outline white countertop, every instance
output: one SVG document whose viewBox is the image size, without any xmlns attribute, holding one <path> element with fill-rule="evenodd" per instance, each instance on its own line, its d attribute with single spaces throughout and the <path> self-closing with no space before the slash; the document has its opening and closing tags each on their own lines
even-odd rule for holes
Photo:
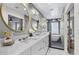
<svg viewBox="0 0 79 59">
<path fill-rule="evenodd" d="M 22 42 L 23 41 L 20 42 L 16 40 L 14 44 L 11 46 L 1 46 L 0 49 L 0 55 L 17 55 L 24 51 L 24 50 L 29 48 L 40 41 L 40 40 L 49 35 L 49 32 L 47 32 L 42 34 L 38 36 L 35 37 L 35 39 L 37 40 L 31 39 L 34 38 L 34 37 L 33 37 L 28 40 L 25 42 L 26 41 Z"/>
</svg>

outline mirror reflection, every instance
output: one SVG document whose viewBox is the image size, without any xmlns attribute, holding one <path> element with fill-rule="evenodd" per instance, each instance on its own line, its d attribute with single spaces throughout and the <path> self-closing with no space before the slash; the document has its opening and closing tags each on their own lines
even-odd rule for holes
<svg viewBox="0 0 79 59">
<path fill-rule="evenodd" d="M 23 29 L 23 19 L 15 17 L 15 16 L 8 15 L 8 25 L 13 29 L 17 31 L 22 31 Z"/>
<path fill-rule="evenodd" d="M 25 22 L 25 17 L 24 19 L 25 15 L 28 16 L 28 11 L 26 7 L 21 3 L 15 3 L 9 4 L 11 3 L 5 3 L 7 4 L 2 4 L 2 15 L 4 23 L 11 29 L 15 31 L 24 31 L 25 29 L 25 24 L 24 26 Z M 4 16 L 5 16 L 5 17 L 4 18 Z"/>
</svg>

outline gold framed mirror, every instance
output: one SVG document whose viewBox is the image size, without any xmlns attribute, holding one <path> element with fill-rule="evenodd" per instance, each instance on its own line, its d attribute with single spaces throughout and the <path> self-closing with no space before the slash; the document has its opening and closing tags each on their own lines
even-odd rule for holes
<svg viewBox="0 0 79 59">
<path fill-rule="evenodd" d="M 1 18 L 6 27 L 8 27 L 11 31 L 16 32 L 21 32 L 25 31 L 25 20 L 24 16 L 26 15 L 28 17 L 28 21 L 30 17 L 29 14 L 29 9 L 27 4 L 19 3 L 10 3 L 12 4 L 8 3 L 2 3 L 0 7 L 0 12 Z M 28 27 L 29 27 L 29 26 L 28 25 Z"/>
<path fill-rule="evenodd" d="M 30 16 L 31 20 L 30 18 L 30 27 L 29 32 L 32 33 L 37 31 L 39 26 L 39 13 L 35 7 L 30 3 L 29 6 L 31 18 Z"/>
<path fill-rule="evenodd" d="M 37 10 L 33 9 L 31 10 L 32 12 L 32 17 L 31 26 L 34 31 L 37 31 L 38 30 L 39 22 L 39 12 L 38 14 Z"/>
</svg>

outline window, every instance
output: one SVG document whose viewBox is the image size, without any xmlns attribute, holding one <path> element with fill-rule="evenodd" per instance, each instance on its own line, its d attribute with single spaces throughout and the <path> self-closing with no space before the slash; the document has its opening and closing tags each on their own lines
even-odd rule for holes
<svg viewBox="0 0 79 59">
<path fill-rule="evenodd" d="M 58 21 L 56 22 L 52 22 L 51 25 L 51 33 L 54 34 L 59 34 L 60 30 L 59 26 L 60 26 Z"/>
</svg>

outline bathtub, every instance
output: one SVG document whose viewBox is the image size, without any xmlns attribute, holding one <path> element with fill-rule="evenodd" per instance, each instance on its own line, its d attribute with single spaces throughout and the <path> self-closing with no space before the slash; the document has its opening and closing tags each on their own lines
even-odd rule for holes
<svg viewBox="0 0 79 59">
<path fill-rule="evenodd" d="M 51 35 L 51 41 L 58 41 L 59 37 L 61 37 L 61 35 Z"/>
</svg>

